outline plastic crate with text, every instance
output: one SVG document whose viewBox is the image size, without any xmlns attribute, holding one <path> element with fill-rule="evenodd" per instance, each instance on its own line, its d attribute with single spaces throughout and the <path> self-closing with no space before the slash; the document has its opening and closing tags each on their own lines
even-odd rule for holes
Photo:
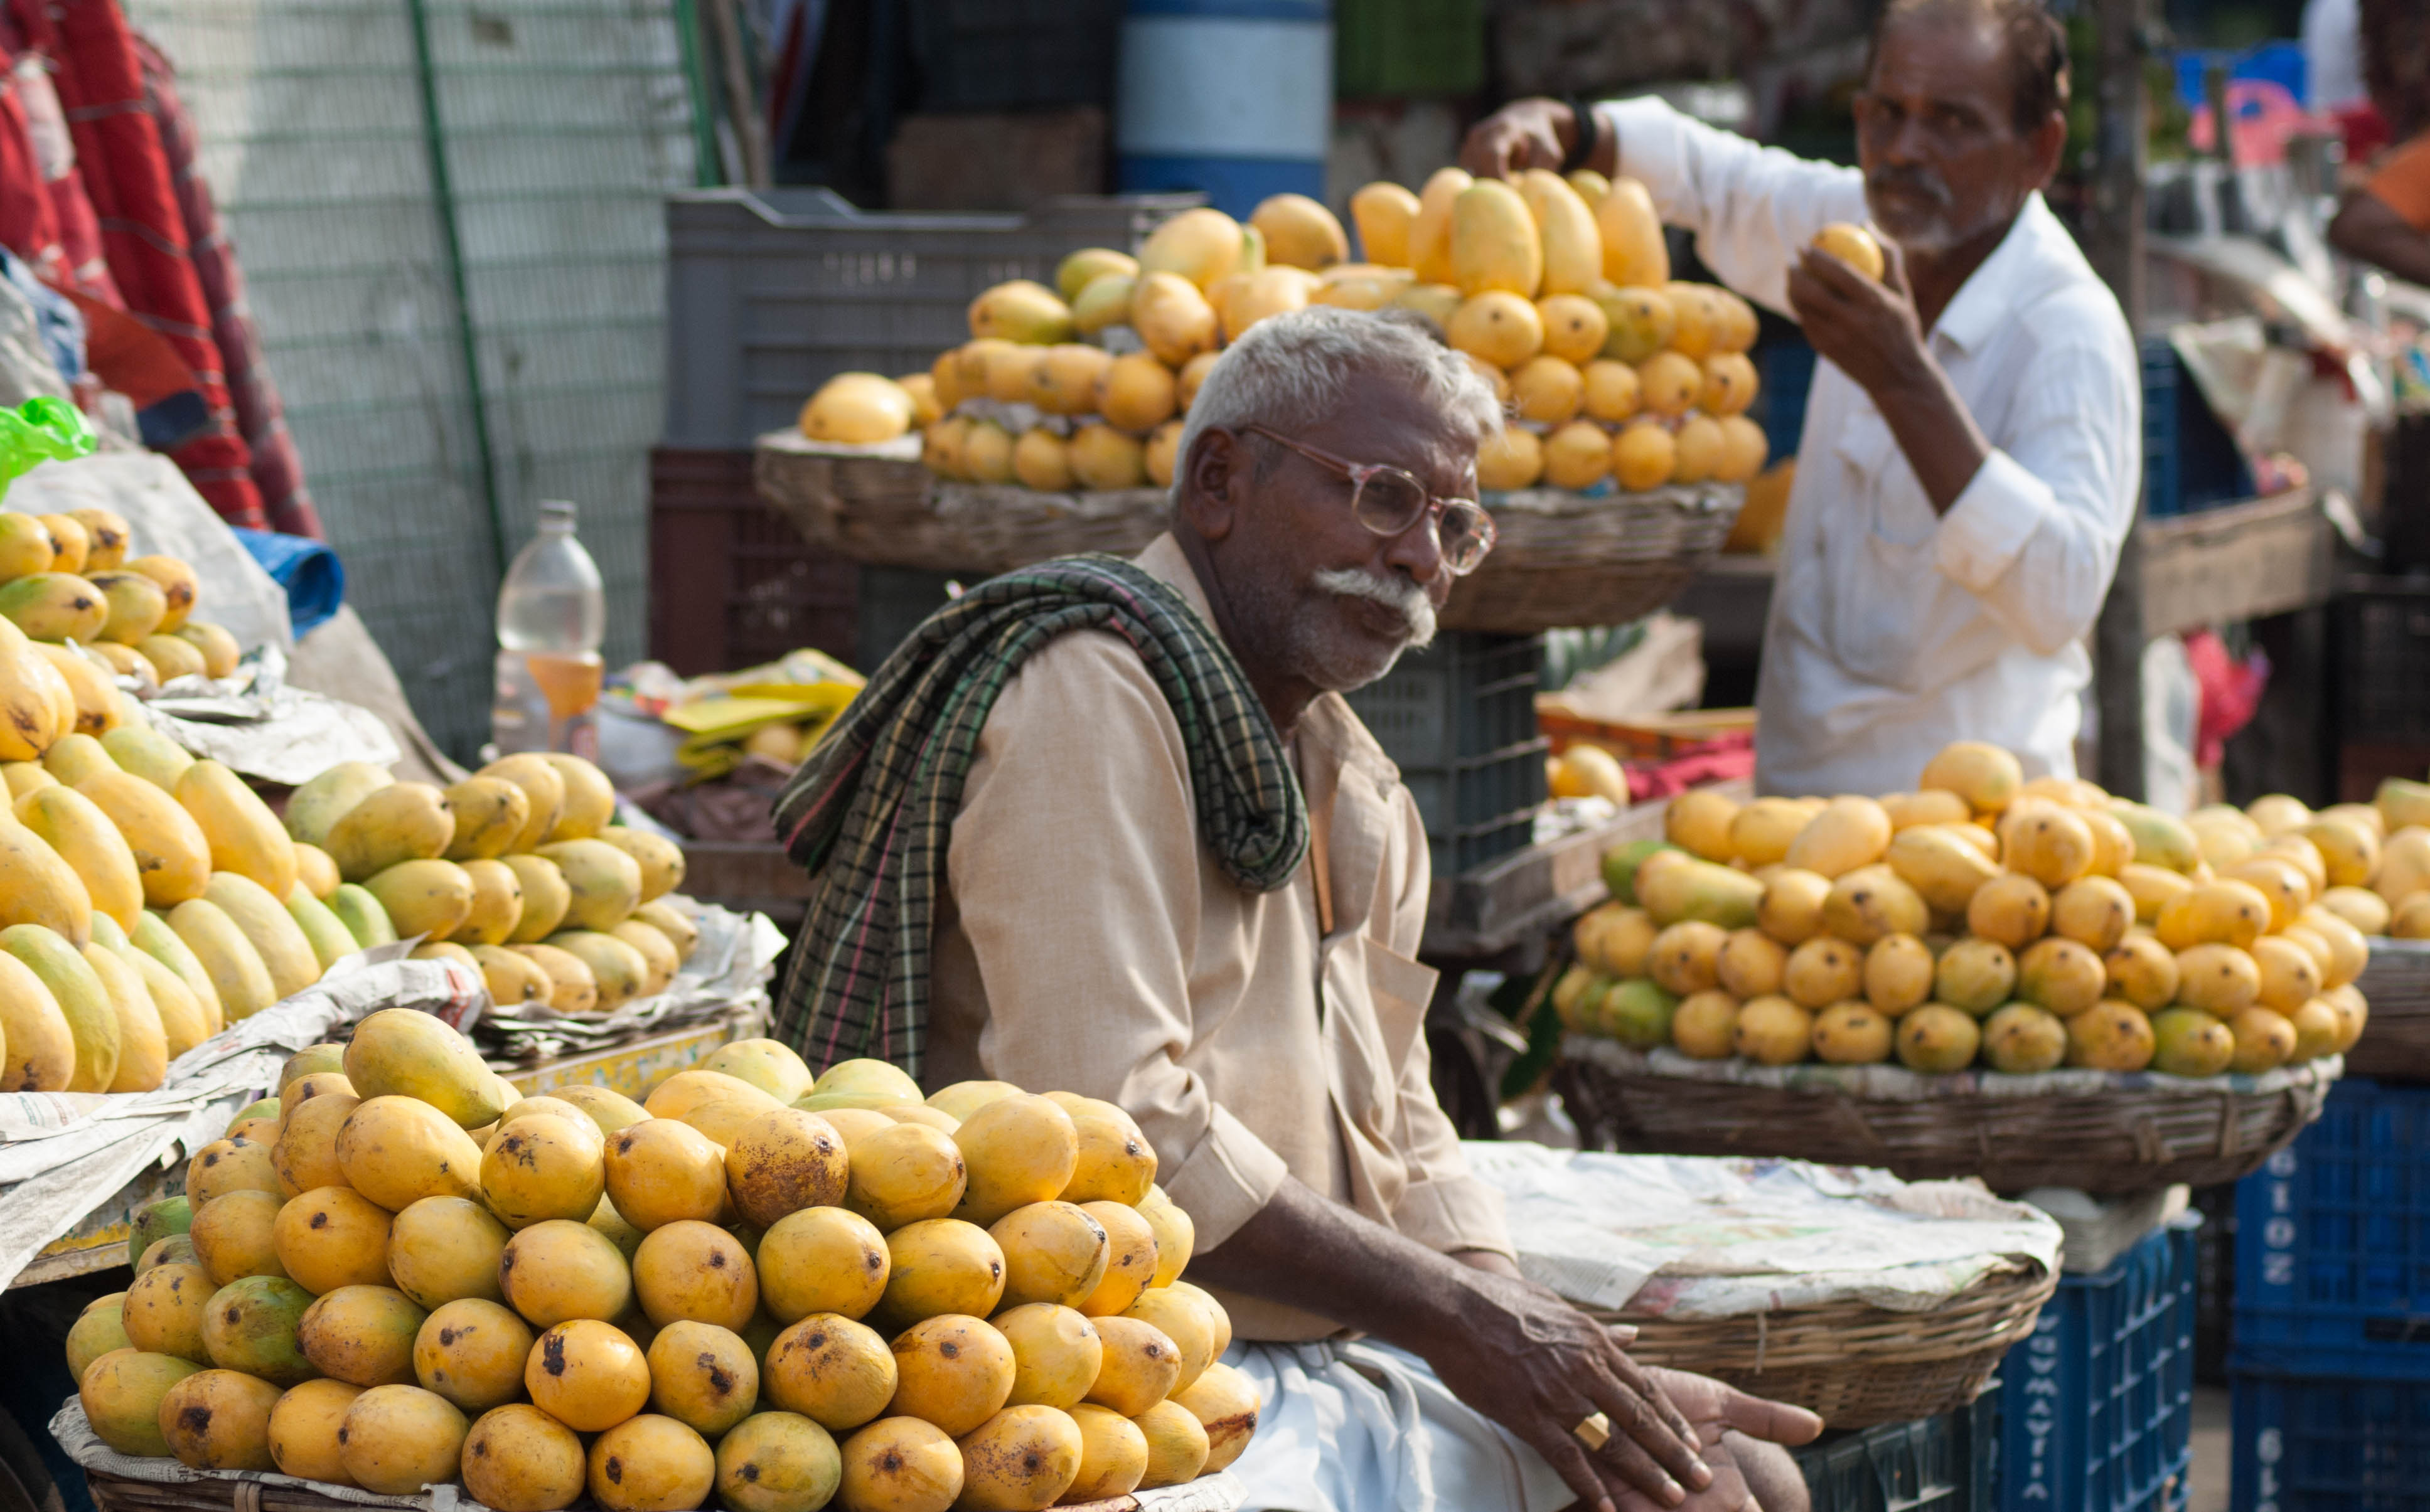
<svg viewBox="0 0 2430 1512">
<path fill-rule="evenodd" d="M 2231 1512 L 2430 1512 L 2430 1391 L 2418 1383 L 2280 1376 L 2239 1371 L 2233 1375 Z"/>
<path fill-rule="evenodd" d="M 759 435 L 793 423 L 803 403 L 824 380 L 847 370 L 896 375 L 926 371 L 940 351 L 969 340 L 968 305 L 985 288 L 1018 277 L 1052 284 L 1057 263 L 1068 253 L 1092 244 L 1128 251 L 1156 223 L 1202 200 L 1200 195 L 1057 197 L 1026 213 L 866 213 L 825 188 L 695 190 L 668 196 L 666 446 L 749 449 Z"/>
<path fill-rule="evenodd" d="M 1995 1381 L 1971 1404 L 1931 1418 L 1827 1435 L 1821 1441 L 1791 1452 L 1806 1484 L 1813 1512 L 1987 1512 L 1995 1505 L 2000 1448 L 2001 1390 Z"/>
<path fill-rule="evenodd" d="M 2006 1512 L 2036 1508 L 2081 1512 L 2164 1512 L 2186 1505 L 2190 1451 L 2193 1347 L 2199 1218 L 2188 1213 L 2158 1228 L 2099 1273 L 2065 1275 L 2029 1337 L 2013 1348 L 2000 1367 L 2004 1407 L 1999 1504 Z"/>
<path fill-rule="evenodd" d="M 1547 798 L 1544 763 L 1547 743 L 1538 732 L 1534 702 L 1542 656 L 1542 638 L 1445 631 L 1423 652 L 1405 655 L 1387 676 L 1346 696 L 1353 708 L 1397 767 L 1421 813 L 1438 877 L 1458 874 L 1530 844 L 1535 814 Z"/>
<path fill-rule="evenodd" d="M 2232 1365 L 2239 1371 L 2304 1376 L 2406 1381 L 2430 1395 L 2430 1088 L 2349 1078 L 2332 1088 L 2322 1119 L 2239 1185 Z"/>
</svg>

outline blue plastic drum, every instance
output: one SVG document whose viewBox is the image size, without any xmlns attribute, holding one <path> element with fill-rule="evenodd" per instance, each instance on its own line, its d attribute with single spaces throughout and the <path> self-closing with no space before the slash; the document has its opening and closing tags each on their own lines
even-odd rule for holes
<svg viewBox="0 0 2430 1512">
<path fill-rule="evenodd" d="M 1265 197 L 1289 191 L 1322 199 L 1333 94 L 1332 24 L 1328 0 L 1128 0 L 1118 62 L 1116 128 L 1118 187 L 1124 191 L 1203 191 L 1216 207 L 1242 219 Z"/>
</svg>

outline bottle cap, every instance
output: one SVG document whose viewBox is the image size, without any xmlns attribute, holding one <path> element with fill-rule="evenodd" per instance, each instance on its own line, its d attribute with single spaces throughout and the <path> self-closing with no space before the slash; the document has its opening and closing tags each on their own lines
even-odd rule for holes
<svg viewBox="0 0 2430 1512">
<path fill-rule="evenodd" d="M 577 512 L 577 507 L 574 502 L 559 500 L 543 500 L 537 506 L 540 523 L 544 526 L 560 525 L 570 529 L 574 527 Z"/>
</svg>

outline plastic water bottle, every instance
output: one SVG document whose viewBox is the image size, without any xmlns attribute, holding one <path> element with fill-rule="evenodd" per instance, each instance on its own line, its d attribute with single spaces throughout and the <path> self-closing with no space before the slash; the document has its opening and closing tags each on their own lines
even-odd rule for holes
<svg viewBox="0 0 2430 1512">
<path fill-rule="evenodd" d="M 599 569 L 575 537 L 575 505 L 549 500 L 539 505 L 539 533 L 515 557 L 502 582 L 498 601 L 492 739 L 499 754 L 555 750 L 593 757 L 597 756 L 596 710 L 602 689 L 606 602 Z"/>
</svg>

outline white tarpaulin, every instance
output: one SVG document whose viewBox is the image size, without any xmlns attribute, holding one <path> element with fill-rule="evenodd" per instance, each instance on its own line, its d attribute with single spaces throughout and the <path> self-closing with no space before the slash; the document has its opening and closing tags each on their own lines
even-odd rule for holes
<svg viewBox="0 0 2430 1512">
<path fill-rule="evenodd" d="M 1605 1308 L 1679 1318 L 1717 1318 L 1852 1300 L 1899 1311 L 1928 1310 L 2020 1257 L 2056 1271 L 2062 1234 L 2058 1223 L 2033 1207 L 1995 1198 L 1974 1182 L 1902 1182 L 1889 1173 L 1766 1158 L 1719 1158 L 1561 1151 L 1529 1143 L 1492 1141 L 1463 1146 L 1477 1176 L 1501 1191 L 1523 1272 L 1572 1301 Z"/>
<path fill-rule="evenodd" d="M 158 1089 L 130 1094 L 10 1094 L 0 1097 L 0 1288 L 12 1281 L 33 1257 L 148 1167 L 171 1165 L 224 1134 L 237 1110 L 274 1092 L 279 1068 L 296 1050 L 330 1038 L 332 1029 L 387 1006 L 408 1006 L 437 1013 L 461 1027 L 487 1001 L 479 978 L 454 961 L 395 959 L 407 947 L 390 945 L 338 963 L 322 982 L 234 1024 L 176 1058 Z"/>
</svg>

